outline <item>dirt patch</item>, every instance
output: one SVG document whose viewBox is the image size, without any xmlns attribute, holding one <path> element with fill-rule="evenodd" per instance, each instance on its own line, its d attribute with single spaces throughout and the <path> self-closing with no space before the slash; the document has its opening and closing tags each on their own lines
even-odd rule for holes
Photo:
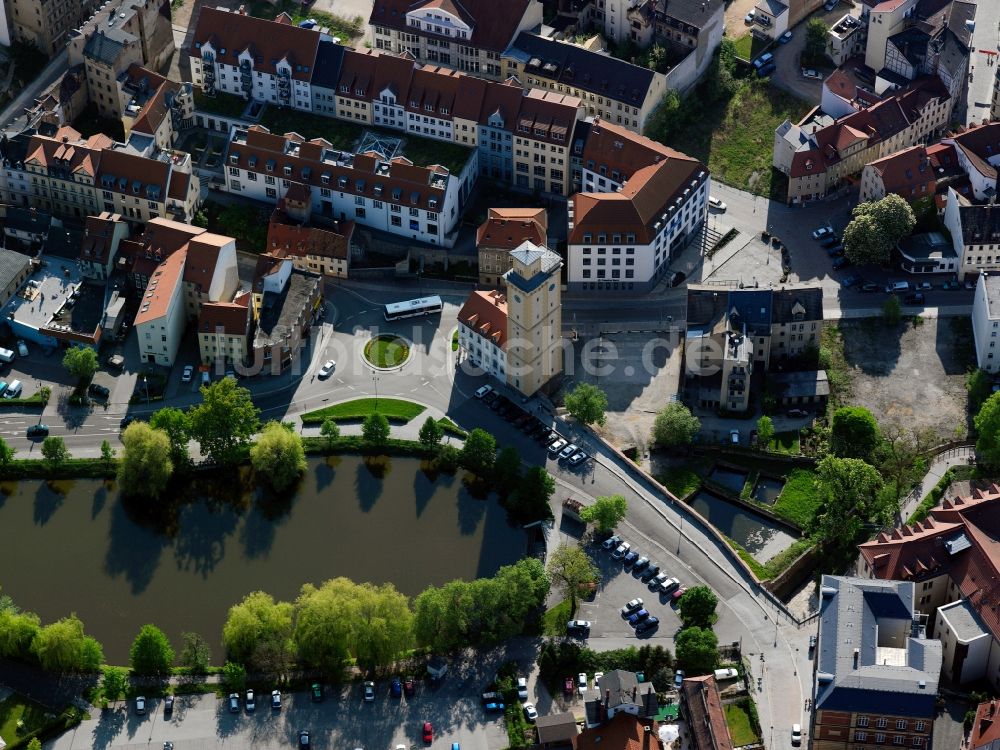
<svg viewBox="0 0 1000 750">
<path fill-rule="evenodd" d="M 907 320 L 892 330 L 879 319 L 854 321 L 842 321 L 837 325 L 843 334 L 844 350 L 851 387 L 849 402 L 869 408 L 880 424 L 898 423 L 913 428 L 932 428 L 944 439 L 951 439 L 959 426 L 964 433 L 967 426 L 967 393 L 965 387 L 965 373 L 975 364 L 964 319 L 924 319 L 918 326 Z"/>
</svg>

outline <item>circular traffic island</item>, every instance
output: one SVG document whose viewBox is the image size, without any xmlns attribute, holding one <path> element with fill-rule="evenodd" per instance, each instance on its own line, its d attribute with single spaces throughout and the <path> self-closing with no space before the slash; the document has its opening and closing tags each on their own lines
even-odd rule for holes
<svg viewBox="0 0 1000 750">
<path fill-rule="evenodd" d="M 381 334 L 374 336 L 364 347 L 364 358 L 373 368 L 387 370 L 397 368 L 406 363 L 410 356 L 411 348 L 410 344 L 406 339 L 394 334 Z"/>
</svg>

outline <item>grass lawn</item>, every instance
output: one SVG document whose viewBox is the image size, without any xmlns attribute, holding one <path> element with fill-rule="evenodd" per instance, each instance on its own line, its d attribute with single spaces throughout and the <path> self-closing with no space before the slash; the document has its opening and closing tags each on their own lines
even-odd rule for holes
<svg viewBox="0 0 1000 750">
<path fill-rule="evenodd" d="M 457 330 L 453 332 L 451 344 L 452 351 L 457 351 L 459 347 L 458 334 Z"/>
<path fill-rule="evenodd" d="M 751 61 L 762 53 L 773 43 L 765 40 L 756 38 L 750 32 L 734 40 L 734 44 L 737 56 L 744 60 Z"/>
<path fill-rule="evenodd" d="M 363 34 L 364 28 L 364 20 L 360 15 L 350 19 L 343 16 L 311 10 L 303 11 L 302 4 L 293 0 L 247 0 L 247 12 L 251 15 L 271 20 L 284 11 L 291 16 L 293 23 L 298 24 L 301 20 L 311 19 L 316 21 L 322 26 L 328 27 L 332 36 L 339 37 L 343 43 L 347 43 Z"/>
<path fill-rule="evenodd" d="M 778 432 L 770 441 L 768 445 L 768 450 L 790 454 L 800 454 L 800 440 L 798 431 Z"/>
<path fill-rule="evenodd" d="M 815 473 L 807 469 L 798 468 L 788 474 L 785 484 L 773 508 L 774 512 L 807 529 L 820 505 L 820 499 L 815 488 Z"/>
<path fill-rule="evenodd" d="M 542 623 L 543 635 L 548 636 L 564 636 L 566 633 L 566 625 L 568 621 L 572 619 L 574 614 L 569 598 L 560 602 L 543 614 Z"/>
<path fill-rule="evenodd" d="M 398 366 L 405 362 L 409 354 L 409 348 L 404 340 L 392 335 L 383 335 L 375 337 L 369 341 L 365 348 L 364 353 L 365 358 L 376 367 L 389 368 Z"/>
<path fill-rule="evenodd" d="M 757 743 L 760 739 L 753 730 L 750 718 L 747 712 L 739 704 L 728 704 L 723 706 L 733 745 L 737 747 Z"/>
<path fill-rule="evenodd" d="M 382 414 L 391 422 L 407 423 L 423 412 L 425 407 L 405 400 L 386 398 L 362 398 L 330 406 L 303 414 L 301 418 L 304 424 L 320 424 L 327 419 L 332 419 L 336 422 L 347 421 L 359 421 L 376 412 Z"/>
<path fill-rule="evenodd" d="M 194 88 L 194 107 L 200 111 L 219 115 L 225 117 L 236 118 L 241 117 L 247 105 L 246 101 L 240 97 L 230 93 L 219 92 L 214 96 L 206 96 L 199 88 Z"/>
<path fill-rule="evenodd" d="M 55 717 L 48 714 L 44 707 L 17 694 L 13 694 L 0 703 L 0 736 L 9 744 L 13 744 L 19 737 L 32 732 L 47 724 Z M 24 721 L 23 729 L 18 730 L 18 721 Z"/>
<path fill-rule="evenodd" d="M 439 426 L 443 429 L 445 433 L 450 434 L 463 440 L 467 437 L 468 433 L 446 417 L 444 417 L 438 420 Z"/>
<path fill-rule="evenodd" d="M 771 87 L 764 81 L 749 79 L 741 82 L 732 98 L 705 107 L 702 127 L 687 128 L 669 141 L 668 145 L 707 163 L 714 179 L 729 185 L 765 196 L 772 195 L 772 161 L 774 129 L 786 119 L 796 122 L 810 109 L 810 104 Z"/>
<path fill-rule="evenodd" d="M 655 478 L 678 498 L 682 498 L 697 489 L 701 482 L 702 478 L 698 471 L 688 466 L 670 467 Z"/>
</svg>

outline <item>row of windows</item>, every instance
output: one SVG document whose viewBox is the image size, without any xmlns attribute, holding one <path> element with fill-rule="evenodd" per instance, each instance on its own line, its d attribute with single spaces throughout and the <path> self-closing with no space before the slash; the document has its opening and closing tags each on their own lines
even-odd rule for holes
<svg viewBox="0 0 1000 750">
<path fill-rule="evenodd" d="M 897 719 L 895 722 L 895 728 L 898 730 L 906 730 L 909 725 L 909 721 L 905 719 Z M 868 727 L 870 723 L 870 717 L 863 715 L 858 717 L 857 724 L 860 727 Z M 874 724 L 878 728 L 886 728 L 889 722 L 885 717 L 877 717 Z M 914 731 L 925 731 L 926 723 L 920 720 L 916 720 L 914 724 Z"/>
</svg>

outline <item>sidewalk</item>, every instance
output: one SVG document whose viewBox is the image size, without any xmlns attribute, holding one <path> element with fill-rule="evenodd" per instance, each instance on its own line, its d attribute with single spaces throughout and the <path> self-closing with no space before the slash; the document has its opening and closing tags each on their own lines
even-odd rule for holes
<svg viewBox="0 0 1000 750">
<path fill-rule="evenodd" d="M 940 480 L 946 471 L 951 467 L 968 464 L 970 458 L 975 459 L 975 448 L 972 444 L 951 449 L 940 454 L 934 458 L 925 475 L 902 502 L 896 521 L 897 526 L 905 521 Z"/>
</svg>

